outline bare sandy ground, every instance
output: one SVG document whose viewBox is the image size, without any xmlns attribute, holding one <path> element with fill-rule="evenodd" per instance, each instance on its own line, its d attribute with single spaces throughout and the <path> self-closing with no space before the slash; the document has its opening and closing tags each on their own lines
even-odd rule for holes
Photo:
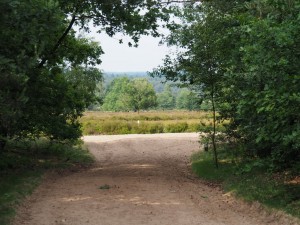
<svg viewBox="0 0 300 225">
<path fill-rule="evenodd" d="M 287 217 L 281 213 L 268 213 L 257 204 L 249 205 L 223 192 L 217 187 L 213 187 L 198 179 L 190 172 L 189 159 L 191 154 L 199 150 L 198 134 L 160 134 L 158 135 L 127 135 L 105 136 L 90 136 L 84 137 L 84 141 L 96 159 L 95 167 L 89 169 L 70 173 L 52 174 L 45 177 L 44 181 L 20 208 L 17 216 L 14 225 L 26 224 L 31 225 L 80 225 L 84 224 L 99 225 L 243 225 L 279 225 L 298 224 L 296 220 Z"/>
</svg>

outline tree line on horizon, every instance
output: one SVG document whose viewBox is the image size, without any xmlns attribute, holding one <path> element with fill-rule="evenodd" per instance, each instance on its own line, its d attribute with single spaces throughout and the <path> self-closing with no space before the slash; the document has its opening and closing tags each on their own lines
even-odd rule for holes
<svg viewBox="0 0 300 225">
<path fill-rule="evenodd" d="M 150 110 L 173 110 L 173 109 L 194 111 L 205 110 L 209 110 L 209 102 L 203 102 L 200 96 L 194 91 L 190 90 L 187 88 L 182 88 L 178 87 L 178 84 L 167 82 L 169 83 L 163 83 L 161 78 L 151 78 L 145 73 L 142 73 L 132 76 L 124 74 L 118 74 L 106 76 L 104 75 L 104 80 L 102 85 L 100 85 L 102 88 L 98 95 L 99 103 L 92 105 L 88 108 L 89 110 L 118 112 L 123 111 L 131 111 L 136 112 Z"/>
</svg>

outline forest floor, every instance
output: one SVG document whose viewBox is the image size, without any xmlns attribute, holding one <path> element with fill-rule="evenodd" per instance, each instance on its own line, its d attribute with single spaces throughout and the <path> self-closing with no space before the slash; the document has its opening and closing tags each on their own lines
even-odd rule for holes
<svg viewBox="0 0 300 225">
<path fill-rule="evenodd" d="M 191 171 L 189 163 L 191 154 L 199 150 L 198 135 L 194 133 L 182 133 L 180 134 L 163 134 L 141 135 L 85 136 L 84 140 L 90 151 L 94 156 L 96 161 L 93 167 L 74 171 L 53 172 L 46 175 L 42 183 L 31 196 L 27 198 L 19 208 L 17 216 L 13 224 L 18 225 L 24 224 L 37 225 L 81 225 L 85 224 L 98 225 L 199 225 L 267 225 L 298 224 L 282 213 L 269 212 L 258 204 L 250 204 L 237 199 L 229 193 L 225 193 L 216 185 L 205 182 L 197 178 Z"/>
</svg>

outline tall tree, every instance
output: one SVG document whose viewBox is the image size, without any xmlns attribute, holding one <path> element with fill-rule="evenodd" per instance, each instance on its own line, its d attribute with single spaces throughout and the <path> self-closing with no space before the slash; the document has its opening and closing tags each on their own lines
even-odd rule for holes
<svg viewBox="0 0 300 225">
<path fill-rule="evenodd" d="M 191 4 L 184 7 L 183 14 L 180 9 L 176 12 L 183 20 L 182 24 L 173 25 L 173 30 L 168 40 L 169 44 L 177 45 L 185 49 L 174 58 L 167 57 L 163 66 L 157 70 L 156 74 L 164 76 L 168 79 L 186 82 L 193 86 L 195 83 L 209 98 L 215 113 L 217 104 L 221 118 L 231 120 L 227 130 L 229 135 L 239 140 L 243 145 L 247 154 L 257 157 L 268 157 L 273 161 L 272 167 L 286 167 L 297 163 L 300 157 L 299 150 L 300 137 L 299 122 L 299 107 L 300 85 L 298 77 L 299 71 L 299 21 L 298 10 L 300 6 L 298 1 L 273 1 L 269 0 L 263 1 L 226 1 L 214 0 L 212 1 L 204 1 L 200 4 Z"/>
<path fill-rule="evenodd" d="M 131 36 L 133 41 L 128 45 L 136 45 L 141 34 L 158 36 L 157 28 L 159 19 L 168 20 L 167 10 L 160 1 L 148 0 L 136 0 L 132 1 L 118 0 L 111 1 L 83 0 L 64 1 L 60 0 L 51 1 L 45 0 L 1 0 L 0 5 L 0 26 L 1 30 L 0 41 L 0 71 L 1 75 L 0 94 L 0 151 L 2 150 L 7 139 L 22 136 L 33 137 L 41 135 L 48 136 L 52 138 L 77 138 L 80 134 L 79 126 L 76 118 L 82 114 L 83 101 L 87 105 L 91 103 L 90 95 L 84 92 L 95 93 L 95 86 L 90 86 L 89 82 L 85 83 L 85 79 L 79 79 L 78 74 L 95 82 L 101 81 L 101 75 L 92 68 L 101 62 L 100 57 L 102 51 L 98 44 L 87 39 L 77 36 L 73 28 L 75 24 L 81 31 L 89 31 L 91 23 L 95 26 L 99 32 L 105 32 L 111 36 L 119 32 Z M 70 73 L 84 83 L 75 87 L 70 77 Z M 57 130 L 61 129 L 60 134 L 50 127 L 57 123 Z M 62 132 L 65 128 L 69 132 Z"/>
<path fill-rule="evenodd" d="M 102 109 L 106 111 L 135 111 L 146 110 L 152 107 L 156 107 L 156 94 L 153 87 L 146 78 L 138 78 L 131 80 L 126 77 L 120 77 L 114 79 L 107 91 L 107 93 L 104 99 L 104 103 Z"/>
<path fill-rule="evenodd" d="M 194 110 L 200 110 L 201 100 L 201 99 L 195 92 L 191 91 L 186 88 L 184 88 L 180 90 L 176 98 L 176 108 L 179 109 Z"/>
<path fill-rule="evenodd" d="M 175 107 L 175 98 L 172 92 L 170 85 L 166 84 L 168 85 L 165 85 L 163 92 L 159 93 L 157 96 L 158 107 L 161 109 L 166 110 L 174 109 Z"/>
<path fill-rule="evenodd" d="M 210 1 L 199 5 L 187 5 L 183 11 L 177 11 L 176 14 L 182 19 L 182 23 L 176 26 L 167 40 L 169 44 L 180 46 L 184 51 L 177 53 L 177 57 L 173 59 L 167 56 L 162 67 L 160 67 L 153 73 L 159 76 L 164 76 L 168 79 L 175 81 L 179 80 L 192 86 L 196 86 L 204 96 L 204 98 L 209 98 L 212 106 L 211 110 L 213 115 L 213 129 L 210 136 L 211 136 L 216 167 L 218 167 L 218 161 L 216 145 L 216 124 L 217 120 L 216 115 L 216 107 L 218 95 L 221 89 L 224 72 L 224 67 L 221 54 L 225 52 L 228 47 L 224 41 L 223 35 L 225 31 L 225 24 L 226 20 L 224 15 L 220 15 L 218 11 Z"/>
<path fill-rule="evenodd" d="M 239 21 L 241 25 L 238 31 L 242 34 L 240 40 L 240 50 L 242 54 L 242 71 L 234 69 L 232 72 L 240 82 L 234 82 L 234 87 L 231 93 L 240 93 L 235 110 L 235 125 L 238 129 L 240 134 L 244 139 L 249 154 L 255 155 L 261 157 L 270 157 L 273 163 L 272 167 L 279 168 L 289 167 L 297 162 L 300 158 L 299 148 L 300 144 L 300 129 L 299 125 L 300 119 L 299 114 L 295 113 L 300 110 L 300 81 L 299 77 L 300 45 L 299 37 L 300 33 L 299 16 L 299 9 L 300 5 L 299 1 L 255 1 L 243 5 L 246 12 L 240 13 Z"/>
<path fill-rule="evenodd" d="M 153 85 L 145 78 L 137 78 L 132 80 L 132 86 L 133 86 L 131 95 L 132 97 L 133 106 L 133 110 L 138 112 L 141 110 L 147 110 L 147 109 L 155 107 L 157 104 L 157 99 L 155 91 Z"/>
<path fill-rule="evenodd" d="M 53 138 L 58 136 L 50 131 L 50 126 L 56 126 L 57 130 L 61 129 L 62 136 L 59 138 L 77 138 L 80 134 L 78 125 L 74 118 L 82 113 L 83 108 L 75 108 L 79 105 L 74 104 L 71 108 L 67 110 L 75 99 L 70 96 L 76 92 L 80 96 L 79 89 L 75 88 L 71 89 L 71 82 L 69 82 L 66 75 L 66 71 L 72 70 L 76 67 L 83 73 L 90 71 L 89 67 L 99 62 L 99 58 L 102 53 L 101 48 L 89 40 L 84 38 L 76 38 L 73 31 L 65 38 L 65 42 L 63 47 L 57 51 L 56 57 L 53 57 L 42 67 L 37 66 L 43 57 L 48 54 L 48 47 L 53 45 L 56 41 L 57 36 L 60 35 L 66 24 L 67 20 L 57 4 L 51 1 L 4 1 L 1 1 L 1 9 L 6 10 L 0 16 L 1 21 L 0 26 L 2 31 L 0 37 L 1 52 L 0 57 L 1 84 L 0 95 L 0 136 L 1 148 L 3 148 L 7 139 L 21 136 L 32 137 L 43 135 Z M 94 81 L 100 80 L 101 76 L 99 72 L 98 75 L 93 77 Z M 58 104 L 60 100 L 69 105 Z M 71 132 L 63 132 L 64 128 L 68 129 Z M 89 103 L 89 99 L 83 99 L 84 102 Z M 94 89 L 89 89 L 90 94 L 94 92 Z M 47 118 L 51 117 L 52 124 Z"/>
<path fill-rule="evenodd" d="M 132 104 L 132 95 L 131 95 L 133 88 L 132 84 L 128 78 L 126 77 L 120 77 L 115 79 L 114 79 L 110 86 L 108 88 L 107 93 L 104 99 L 104 103 L 102 106 L 102 110 L 107 111 L 130 111 L 133 109 Z"/>
</svg>

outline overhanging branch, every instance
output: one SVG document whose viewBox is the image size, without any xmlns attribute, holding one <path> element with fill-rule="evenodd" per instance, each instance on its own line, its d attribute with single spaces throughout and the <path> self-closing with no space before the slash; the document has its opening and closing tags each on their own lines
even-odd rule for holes
<svg viewBox="0 0 300 225">
<path fill-rule="evenodd" d="M 56 51 L 62 43 L 65 38 L 68 34 L 74 24 L 76 20 L 76 16 L 75 13 L 72 17 L 72 18 L 68 26 L 64 32 L 55 45 L 49 54 L 43 58 L 41 62 L 39 63 L 38 68 L 42 68 L 49 58 L 54 55 Z"/>
</svg>

